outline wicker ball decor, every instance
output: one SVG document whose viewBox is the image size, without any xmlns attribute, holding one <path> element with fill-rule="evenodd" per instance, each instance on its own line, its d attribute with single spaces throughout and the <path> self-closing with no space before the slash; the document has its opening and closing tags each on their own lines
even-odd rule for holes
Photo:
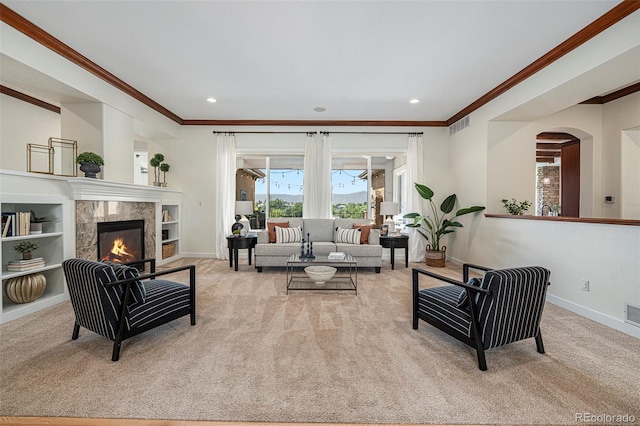
<svg viewBox="0 0 640 426">
<path fill-rule="evenodd" d="M 43 274 L 37 273 L 16 277 L 6 280 L 5 289 L 6 296 L 13 302 L 17 304 L 28 303 L 36 300 L 42 295 L 46 287 L 46 278 Z"/>
</svg>

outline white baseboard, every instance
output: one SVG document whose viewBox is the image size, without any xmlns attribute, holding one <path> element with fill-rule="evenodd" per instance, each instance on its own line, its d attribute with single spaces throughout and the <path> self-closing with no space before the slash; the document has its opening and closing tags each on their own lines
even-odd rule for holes
<svg viewBox="0 0 640 426">
<path fill-rule="evenodd" d="M 215 260 L 216 256 L 215 253 L 206 253 L 186 252 L 181 252 L 181 257 L 198 258 L 214 258 Z M 246 258 L 246 253 L 245 256 Z"/>
<path fill-rule="evenodd" d="M 569 301 L 547 293 L 547 300 L 548 302 L 565 309 L 621 332 L 640 339 L 640 328 L 627 323 L 622 320 L 613 317 Z"/>
</svg>

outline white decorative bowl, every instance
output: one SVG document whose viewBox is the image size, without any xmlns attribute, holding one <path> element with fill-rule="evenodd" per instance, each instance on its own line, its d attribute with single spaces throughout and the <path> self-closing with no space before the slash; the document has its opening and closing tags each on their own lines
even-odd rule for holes
<svg viewBox="0 0 640 426">
<path fill-rule="evenodd" d="M 314 266 L 309 266 L 304 269 L 308 277 L 318 285 L 323 285 L 335 275 L 337 269 L 333 267 L 320 265 Z"/>
</svg>

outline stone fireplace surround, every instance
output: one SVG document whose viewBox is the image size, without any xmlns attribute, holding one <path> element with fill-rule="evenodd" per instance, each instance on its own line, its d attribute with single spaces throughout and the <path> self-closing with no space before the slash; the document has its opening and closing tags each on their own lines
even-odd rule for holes
<svg viewBox="0 0 640 426">
<path fill-rule="evenodd" d="M 93 260 L 97 260 L 97 222 L 103 222 L 140 219 L 144 219 L 145 258 L 155 258 L 157 251 L 158 226 L 159 214 L 163 200 L 181 198 L 181 192 L 166 189 L 83 178 L 72 178 L 67 181 L 73 190 L 73 197 L 75 201 L 76 235 L 76 257 Z"/>
<path fill-rule="evenodd" d="M 145 254 L 147 258 L 155 258 L 156 248 L 156 203 L 146 202 L 124 201 L 105 201 L 91 200 L 85 201 L 81 200 L 76 202 L 76 257 L 85 259 L 96 260 L 98 255 L 97 250 L 97 222 L 107 222 L 140 219 L 144 219 Z"/>
</svg>

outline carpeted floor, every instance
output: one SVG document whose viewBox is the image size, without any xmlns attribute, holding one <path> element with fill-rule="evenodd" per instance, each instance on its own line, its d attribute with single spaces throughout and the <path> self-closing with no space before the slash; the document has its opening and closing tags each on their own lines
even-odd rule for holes
<svg viewBox="0 0 640 426">
<path fill-rule="evenodd" d="M 474 350 L 421 321 L 419 331 L 412 330 L 410 269 L 401 266 L 392 272 L 386 262 L 380 275 L 368 270 L 360 272 L 358 293 L 304 292 L 285 294 L 284 271 L 269 269 L 260 275 L 244 262 L 237 273 L 230 269 L 227 261 L 192 259 L 171 264 L 197 263 L 198 325 L 190 327 L 188 316 L 124 342 L 120 362 L 110 362 L 111 342 L 83 329 L 77 342 L 70 339 L 74 317 L 69 301 L 0 326 L 0 416 L 49 416 L 290 422 L 405 423 L 513 423 L 559 424 L 576 423 L 576 413 L 640 416 L 640 373 L 638 369 L 640 341 L 547 303 L 542 326 L 546 355 L 537 354 L 534 339 L 487 351 L 488 372 L 478 371 Z M 457 274 L 455 266 L 442 272 Z"/>
</svg>

